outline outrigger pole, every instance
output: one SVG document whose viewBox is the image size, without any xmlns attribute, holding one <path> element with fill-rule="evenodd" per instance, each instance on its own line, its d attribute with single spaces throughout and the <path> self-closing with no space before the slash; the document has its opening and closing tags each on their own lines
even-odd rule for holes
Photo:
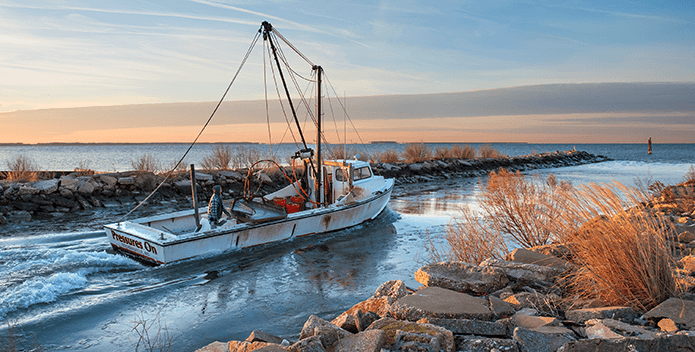
<svg viewBox="0 0 695 352">
<path fill-rule="evenodd" d="M 322 188 L 323 174 L 321 154 L 321 130 L 322 126 L 321 111 L 321 101 L 322 103 L 321 91 L 322 79 L 321 81 L 322 71 L 322 66 L 315 65 L 312 69 L 316 71 L 317 83 L 317 152 L 317 169 L 318 171 L 315 178 L 316 203 L 323 205 L 322 196 L 324 193 Z"/>
</svg>

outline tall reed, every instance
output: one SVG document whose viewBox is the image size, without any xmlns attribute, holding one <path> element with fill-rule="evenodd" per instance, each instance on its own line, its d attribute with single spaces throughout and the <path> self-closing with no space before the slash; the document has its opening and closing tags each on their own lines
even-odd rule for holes
<svg viewBox="0 0 695 352">
<path fill-rule="evenodd" d="M 34 160 L 25 154 L 21 154 L 12 159 L 7 161 L 7 165 L 8 171 L 4 172 L 5 179 L 12 181 L 19 181 L 30 182 L 37 181 L 39 178 L 40 168 Z"/>
</svg>

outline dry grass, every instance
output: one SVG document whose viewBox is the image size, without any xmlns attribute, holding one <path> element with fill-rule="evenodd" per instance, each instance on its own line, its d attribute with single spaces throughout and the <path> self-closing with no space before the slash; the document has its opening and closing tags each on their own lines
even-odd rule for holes
<svg viewBox="0 0 695 352">
<path fill-rule="evenodd" d="M 478 148 L 478 155 L 483 158 L 500 158 L 505 156 L 506 155 L 502 154 L 497 150 L 491 146 L 489 145 L 483 145 Z"/>
<path fill-rule="evenodd" d="M 436 147 L 434 153 L 434 158 L 439 159 L 447 159 L 452 158 L 453 155 L 450 149 L 446 147 Z"/>
<path fill-rule="evenodd" d="M 153 320 L 147 320 L 144 313 L 140 312 L 138 316 L 132 321 L 133 325 L 131 332 L 137 337 L 137 341 L 133 343 L 134 351 L 139 351 L 143 350 L 149 352 L 159 351 L 160 352 L 170 351 L 173 345 L 174 339 L 170 334 L 166 325 L 162 326 L 159 313 Z"/>
<path fill-rule="evenodd" d="M 374 160 L 378 162 L 390 163 L 394 163 L 399 162 L 400 156 L 399 158 L 399 154 L 396 150 L 388 149 L 382 152 L 378 152 L 374 153 Z"/>
<path fill-rule="evenodd" d="M 534 179 L 528 179 L 519 173 L 511 173 L 504 169 L 497 172 L 490 172 L 486 186 L 480 183 L 481 193 L 479 204 L 480 212 L 475 212 L 468 207 L 462 208 L 459 216 L 453 219 L 447 228 L 446 238 L 455 259 L 476 264 L 488 258 L 502 258 L 509 252 L 508 243 L 527 248 L 547 244 L 551 240 L 554 221 L 558 216 L 558 189 L 568 186 L 564 183 L 559 187 L 552 175 L 544 182 Z"/>
<path fill-rule="evenodd" d="M 20 154 L 13 159 L 7 161 L 7 165 L 8 171 L 4 172 L 3 175 L 6 180 L 10 181 L 33 182 L 38 180 L 40 176 L 40 168 L 36 162 L 28 156 L 24 154 Z"/>
<path fill-rule="evenodd" d="M 264 159 L 263 153 L 259 150 L 242 145 L 238 145 L 240 146 L 236 146 L 235 150 L 232 156 L 230 164 L 233 169 L 243 168 L 247 168 L 252 166 L 256 162 L 260 160 Z"/>
<path fill-rule="evenodd" d="M 571 252 L 570 256 L 578 269 L 561 281 L 565 291 L 575 299 L 597 298 L 614 305 L 626 305 L 642 311 L 650 309 L 670 296 L 678 295 L 681 290 L 672 273 L 675 263 L 670 241 L 673 231 L 670 225 L 644 206 L 648 203 L 643 192 L 620 184 L 582 186 L 578 188 L 556 183 L 553 176 L 544 182 L 505 171 L 491 173 L 487 184 L 482 191 L 479 214 L 467 208 L 449 224 L 446 237 L 453 259 L 476 264 L 487 258 L 502 258 L 509 250 L 507 246 L 510 242 L 525 248 L 545 244 L 551 241 L 568 244 Z"/>
<path fill-rule="evenodd" d="M 564 229 L 564 241 L 572 244 L 571 249 L 573 260 L 580 268 L 564 280 L 566 290 L 579 298 L 598 298 L 611 304 L 630 306 L 638 310 L 644 311 L 652 308 L 667 298 L 679 294 L 679 289 L 672 273 L 675 263 L 669 240 L 672 229 L 661 217 L 654 216 L 644 205 L 643 193 L 618 183 L 608 185 L 595 185 L 585 186 L 567 192 L 561 216 L 558 222 L 558 227 Z"/>
<path fill-rule="evenodd" d="M 451 153 L 454 158 L 461 159 L 473 159 L 475 156 L 476 152 L 474 147 L 467 145 L 467 144 L 462 146 L 457 144 L 458 145 L 453 145 L 451 148 Z"/>
<path fill-rule="evenodd" d="M 152 155 L 148 153 L 146 153 L 139 158 L 134 160 L 131 159 L 131 165 L 134 171 L 141 172 L 148 172 L 155 173 L 161 169 L 161 165 L 157 158 Z"/>
<path fill-rule="evenodd" d="M 211 154 L 205 156 L 201 162 L 201 166 L 203 170 L 229 170 L 229 165 L 232 160 L 233 155 L 231 150 L 229 146 L 216 145 Z"/>
<path fill-rule="evenodd" d="M 421 142 L 422 143 L 410 143 L 406 145 L 403 152 L 403 156 L 406 162 L 419 162 L 431 159 L 432 152 L 430 148 Z"/>
<path fill-rule="evenodd" d="M 687 183 L 695 183 L 695 165 L 691 165 L 689 169 L 684 176 L 684 182 Z"/>
</svg>

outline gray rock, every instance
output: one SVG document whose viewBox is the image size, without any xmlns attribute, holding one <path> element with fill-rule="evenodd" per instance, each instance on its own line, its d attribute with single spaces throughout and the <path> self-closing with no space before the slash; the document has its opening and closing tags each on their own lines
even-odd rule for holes
<svg viewBox="0 0 695 352">
<path fill-rule="evenodd" d="M 391 305 L 390 313 L 397 319 L 416 321 L 423 318 L 458 318 L 488 320 L 492 318 L 493 314 L 487 306 L 486 300 L 458 292 L 437 287 L 426 287 L 412 294 L 399 299 Z"/>
<path fill-rule="evenodd" d="M 325 350 L 319 336 L 312 336 L 301 340 L 289 347 L 289 350 L 293 352 L 324 352 Z"/>
<path fill-rule="evenodd" d="M 375 321 L 381 318 L 379 315 L 375 313 L 370 311 L 366 312 L 362 312 L 361 310 L 357 310 L 354 316 L 355 316 L 356 329 L 359 331 L 363 331 Z"/>
<path fill-rule="evenodd" d="M 77 192 L 83 195 L 91 195 L 94 190 L 96 189 L 94 185 L 90 180 L 81 178 L 79 181 Z"/>
<path fill-rule="evenodd" d="M 493 295 L 488 296 L 491 311 L 492 311 L 496 318 L 508 317 L 516 313 L 516 310 L 513 305 L 498 298 Z"/>
<path fill-rule="evenodd" d="M 391 349 L 397 351 L 411 351 L 434 352 L 439 352 L 443 350 L 439 339 L 435 336 L 413 332 L 409 332 L 398 330 L 395 337 L 394 342 Z"/>
<path fill-rule="evenodd" d="M 672 297 L 657 306 L 642 316 L 646 319 L 654 319 L 658 320 L 662 318 L 669 318 L 675 322 L 680 327 L 684 329 L 690 329 L 695 327 L 695 301 L 685 300 Z"/>
<path fill-rule="evenodd" d="M 267 184 L 272 184 L 273 182 L 271 178 L 266 173 L 262 172 L 258 172 L 256 175 L 256 179 L 262 183 Z"/>
<path fill-rule="evenodd" d="M 9 223 L 20 223 L 27 222 L 31 221 L 32 217 L 30 213 L 28 211 L 24 210 L 21 210 L 17 211 L 11 211 L 7 218 Z"/>
<path fill-rule="evenodd" d="M 570 330 L 563 327 L 548 326 L 545 326 L 533 329 L 528 329 L 521 327 L 514 328 L 513 338 L 519 343 L 522 352 L 555 352 L 566 343 L 577 340 L 576 335 Z"/>
<path fill-rule="evenodd" d="M 585 331 L 587 338 L 592 339 L 618 339 L 625 337 L 612 331 L 609 327 L 605 325 L 600 322 L 597 322 L 594 324 L 586 327 Z"/>
<path fill-rule="evenodd" d="M 517 248 L 506 256 L 504 260 L 528 264 L 533 264 L 537 265 L 555 267 L 561 269 L 571 269 L 573 265 L 567 261 L 554 256 L 548 255 L 541 253 L 522 248 Z"/>
<path fill-rule="evenodd" d="M 59 192 L 60 196 L 61 196 L 65 198 L 73 198 L 74 196 L 73 191 L 67 188 L 60 187 Z"/>
<path fill-rule="evenodd" d="M 196 172 L 195 179 L 196 177 L 196 181 L 203 181 L 201 182 L 211 181 L 213 180 L 213 176 L 212 175 L 199 172 Z"/>
<path fill-rule="evenodd" d="M 254 330 L 246 339 L 245 341 L 250 342 L 264 342 L 278 344 L 282 343 L 283 339 L 279 337 L 266 333 L 260 330 Z"/>
<path fill-rule="evenodd" d="M 404 283 L 400 280 L 390 280 L 380 285 L 372 296 L 372 298 L 388 297 L 388 302 L 389 304 L 396 300 L 409 294 L 410 294 Z"/>
<path fill-rule="evenodd" d="M 476 336 L 456 336 L 456 348 L 457 352 L 488 352 L 492 351 L 505 352 L 516 352 L 520 351 L 517 341 L 510 339 L 492 338 Z"/>
<path fill-rule="evenodd" d="M 565 270 L 560 268 L 550 267 L 532 264 L 527 264 L 512 262 L 491 258 L 490 258 L 480 263 L 480 266 L 488 266 L 497 267 L 503 269 L 508 277 L 517 280 L 523 280 L 537 282 L 554 282 L 557 277 L 562 274 Z"/>
<path fill-rule="evenodd" d="M 578 323 L 583 323 L 591 319 L 612 319 L 631 322 L 640 315 L 631 307 L 617 306 L 613 306 L 611 307 L 589 308 L 566 311 L 566 318 L 571 321 Z"/>
<path fill-rule="evenodd" d="M 661 352 L 684 351 L 693 351 L 695 344 L 695 336 L 679 335 L 666 335 L 650 340 L 644 340 L 636 338 L 614 339 L 586 339 L 568 342 L 556 351 L 558 352 L 611 352 L 638 351 Z"/>
<path fill-rule="evenodd" d="M 245 177 L 238 173 L 233 171 L 220 171 L 217 173 L 227 179 L 231 179 L 239 181 L 244 179 Z"/>
<path fill-rule="evenodd" d="M 341 340 L 334 346 L 333 351 L 336 352 L 380 352 L 384 343 L 386 334 L 381 330 L 369 330 L 367 331 L 363 331 L 355 335 L 349 336 Z"/>
<path fill-rule="evenodd" d="M 39 193 L 44 194 L 50 194 L 55 192 L 58 190 L 60 182 L 58 179 L 53 179 L 49 180 L 45 180 L 36 182 L 32 185 L 39 190 Z"/>
<path fill-rule="evenodd" d="M 111 187 L 115 186 L 118 182 L 118 179 L 115 177 L 107 175 L 103 175 L 99 176 L 99 178 L 104 184 Z"/>
<path fill-rule="evenodd" d="M 6 225 L 7 223 L 7 219 L 3 216 L 5 215 L 0 214 L 0 225 Z"/>
<path fill-rule="evenodd" d="M 420 171 L 427 166 L 424 165 L 426 164 L 420 163 L 412 163 L 407 166 L 410 170 L 417 172 Z"/>
<path fill-rule="evenodd" d="M 118 184 L 125 185 L 134 185 L 136 182 L 135 177 L 127 176 L 129 177 L 124 177 L 118 178 Z"/>
<path fill-rule="evenodd" d="M 504 270 L 494 267 L 489 266 L 483 267 L 473 265 L 462 262 L 443 262 L 439 263 L 431 264 L 421 267 L 415 274 L 415 279 L 419 282 L 426 286 L 435 286 L 465 293 L 489 293 L 502 288 L 509 282 Z"/>
<path fill-rule="evenodd" d="M 465 335 L 498 336 L 503 337 L 508 335 L 507 325 L 500 321 L 494 321 L 496 322 L 462 319 L 425 318 L 418 321 L 418 323 L 425 324 L 430 324 L 442 327 L 450 331 L 454 334 Z"/>
<path fill-rule="evenodd" d="M 229 350 L 229 345 L 230 344 L 222 342 L 216 341 L 214 342 L 209 344 L 195 351 L 196 352 L 228 352 Z"/>
<path fill-rule="evenodd" d="M 39 193 L 39 189 L 29 185 L 23 185 L 17 190 L 17 194 L 22 195 L 34 195 Z"/>
<path fill-rule="evenodd" d="M 314 315 L 311 315 L 304 325 L 300 334 L 300 340 L 302 340 L 314 336 L 319 336 L 321 342 L 324 348 L 327 348 L 331 346 L 340 339 L 353 334 L 332 324 Z"/>
<path fill-rule="evenodd" d="M 359 331 L 357 327 L 357 323 L 355 315 L 345 312 L 330 322 L 333 324 L 347 331 L 354 333 L 358 333 Z M 362 312 L 358 309 L 357 311 Z"/>
<path fill-rule="evenodd" d="M 60 177 L 60 188 L 66 189 L 72 192 L 76 192 L 79 185 L 79 180 L 71 176 L 70 176 L 65 175 Z"/>
<path fill-rule="evenodd" d="M 452 333 L 444 328 L 430 324 L 422 324 L 413 322 L 397 320 L 392 318 L 383 318 L 374 322 L 366 331 L 375 330 L 381 330 L 385 333 L 384 340 L 384 349 L 392 349 L 399 331 L 406 332 L 414 332 L 418 334 L 431 336 L 437 339 L 442 350 L 454 352 L 455 346 L 455 341 Z"/>
<path fill-rule="evenodd" d="M 531 329 L 538 328 L 544 326 L 560 326 L 560 322 L 554 317 L 543 317 L 527 314 L 521 311 L 512 316 L 511 319 L 512 322 L 515 327 L 522 327 L 527 329 Z"/>
</svg>

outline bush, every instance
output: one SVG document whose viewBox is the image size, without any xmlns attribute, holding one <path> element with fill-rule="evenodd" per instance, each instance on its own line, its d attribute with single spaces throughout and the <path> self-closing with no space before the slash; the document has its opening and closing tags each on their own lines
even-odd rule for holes
<svg viewBox="0 0 695 352">
<path fill-rule="evenodd" d="M 152 154 L 146 153 L 139 158 L 135 160 L 131 160 L 131 165 L 134 171 L 141 172 L 150 172 L 155 173 L 161 169 L 161 165 L 159 161 Z"/>
<path fill-rule="evenodd" d="M 473 159 L 475 156 L 475 152 L 476 154 L 475 148 L 472 147 L 468 145 L 467 144 L 462 146 L 457 144 L 458 145 L 453 145 L 451 148 L 451 153 L 454 158 L 461 159 Z"/>
<path fill-rule="evenodd" d="M 399 155 L 397 151 L 390 149 L 388 149 L 383 152 L 375 152 L 374 155 L 374 160 L 378 162 L 391 163 L 395 163 L 399 161 Z"/>
<path fill-rule="evenodd" d="M 4 173 L 4 178 L 10 181 L 18 181 L 31 182 L 39 180 L 39 166 L 28 156 L 24 154 L 20 154 L 13 159 L 7 161 L 7 165 L 8 171 Z"/>
<path fill-rule="evenodd" d="M 216 145 L 213 150 L 212 154 L 206 155 L 201 162 L 201 167 L 205 170 L 229 170 L 229 165 L 232 160 L 232 152 L 229 146 Z"/>
<path fill-rule="evenodd" d="M 231 164 L 232 168 L 236 169 L 246 167 L 250 167 L 256 162 L 263 159 L 262 152 L 253 148 L 249 148 L 243 145 L 240 145 L 235 148 L 235 153 L 233 153 L 231 160 Z"/>
<path fill-rule="evenodd" d="M 489 145 L 483 145 L 478 148 L 478 153 L 480 157 L 485 158 L 499 158 L 505 156 L 502 154 L 497 150 Z"/>
<path fill-rule="evenodd" d="M 406 162 L 419 162 L 427 160 L 431 158 L 432 153 L 430 148 L 421 142 L 419 143 L 410 143 L 406 145 L 404 149 L 403 156 Z"/>
<path fill-rule="evenodd" d="M 695 183 L 695 165 L 691 165 L 689 169 L 684 176 L 684 182 L 687 183 Z"/>
</svg>

